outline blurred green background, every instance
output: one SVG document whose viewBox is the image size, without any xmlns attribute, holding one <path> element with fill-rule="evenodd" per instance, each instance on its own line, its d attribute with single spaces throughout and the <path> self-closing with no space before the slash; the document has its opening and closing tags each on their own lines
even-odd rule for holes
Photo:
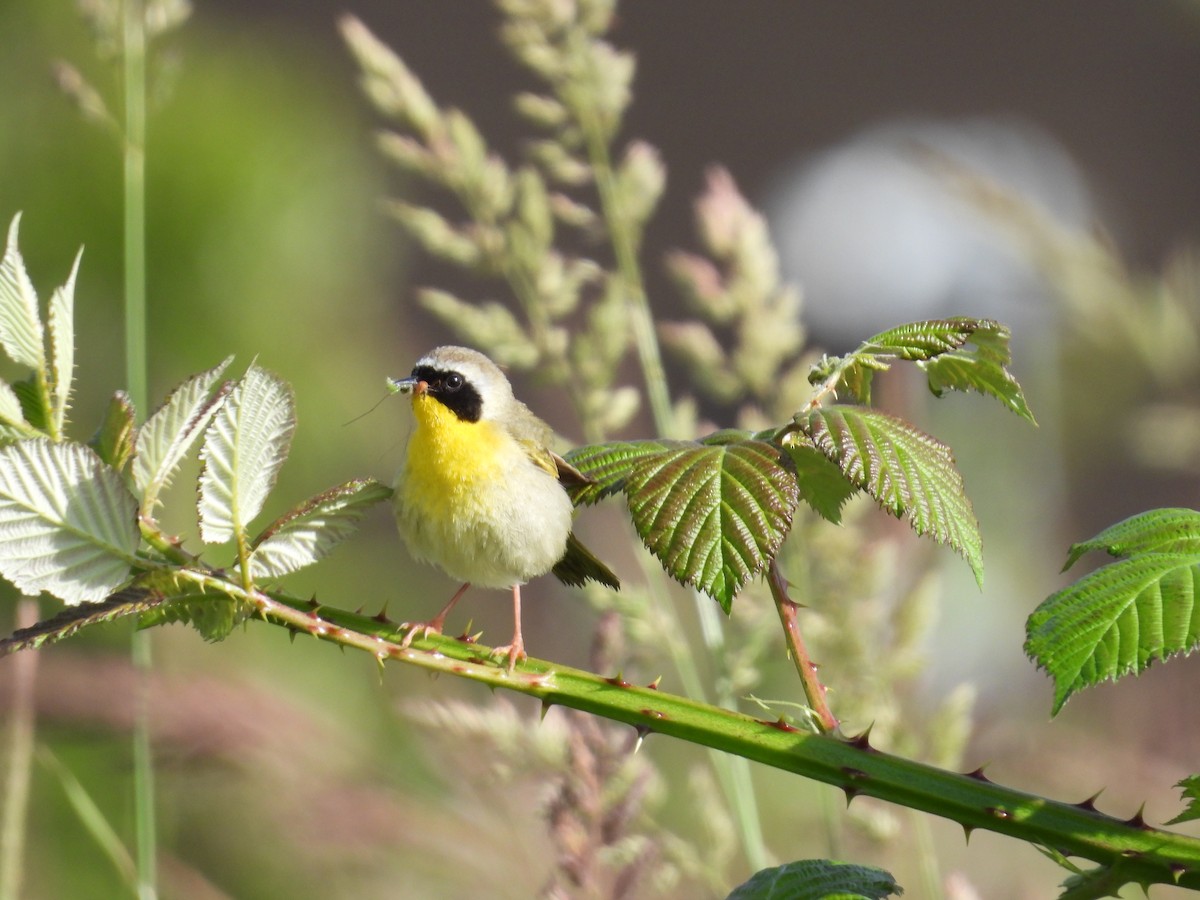
<svg viewBox="0 0 1200 900">
<path fill-rule="evenodd" d="M 395 399 L 351 423 L 383 396 L 383 377 L 406 372 L 418 354 L 448 336 L 410 302 L 409 286 L 442 275 L 415 257 L 379 210 L 379 199 L 407 189 L 374 153 L 370 114 L 334 28 L 341 4 L 200 3 L 189 23 L 162 42 L 147 152 L 151 397 L 232 353 L 241 367 L 256 359 L 295 386 L 300 423 L 292 453 L 264 519 L 331 484 L 366 475 L 390 482 L 408 426 Z M 678 315 L 656 259 L 664 248 L 691 244 L 690 204 L 708 162 L 727 164 L 751 196 L 766 203 L 782 170 L 890 117 L 1016 114 L 1036 122 L 1065 146 L 1093 194 L 1096 213 L 1135 270 L 1156 273 L 1173 245 L 1195 236 L 1200 222 L 1198 79 L 1200 36 L 1192 9 L 1172 3 L 958 4 L 868 4 L 851 11 L 821 6 L 673 1 L 623 6 L 613 40 L 637 53 L 641 70 L 628 130 L 660 146 L 671 174 L 668 198 L 649 238 L 652 303 L 662 315 Z M 463 754 L 461 779 L 445 767 L 446 748 L 398 711 L 427 697 L 495 702 L 487 693 L 394 666 L 381 675 L 373 662 L 254 623 L 217 646 L 178 626 L 155 634 L 154 720 L 165 897 L 463 897 L 485 883 L 494 896 L 534 897 L 550 864 L 537 783 L 489 778 L 494 760 Z M 909 688 L 918 715 L 962 681 L 980 682 L 981 701 L 966 768 L 991 760 L 993 779 L 1076 801 L 1107 785 L 1104 809 L 1130 816 L 1145 799 L 1148 819 L 1159 823 L 1177 811 L 1174 781 L 1199 768 L 1200 729 L 1191 713 L 1197 665 L 1179 660 L 1136 681 L 1089 691 L 1049 725 L 1049 686 L 1020 655 L 1023 617 L 1057 585 L 1066 547 L 1112 521 L 1153 505 L 1197 505 L 1196 472 L 1151 470 L 1113 422 L 1152 399 L 1194 400 L 1194 379 L 1162 387 L 1116 335 L 1098 362 L 1078 335 L 1034 319 L 1054 340 L 1017 332 L 1018 370 L 1043 429 L 1024 430 L 978 400 L 909 411 L 955 447 L 987 539 L 988 589 L 980 598 L 958 560 L 950 560 L 929 675 Z M 53 60 L 70 60 L 112 101 L 117 77 L 71 2 L 5 0 L 0 22 L 0 222 L 23 209 L 21 248 L 43 298 L 63 280 L 78 246 L 86 247 L 77 288 L 78 379 L 72 434 L 86 440 L 122 379 L 120 152 L 114 137 L 83 118 L 52 80 Z M 38 654 L 38 739 L 77 777 L 125 841 L 131 841 L 130 740 L 133 688 L 126 628 L 113 626 Z M 350 7 L 406 58 L 440 102 L 462 106 L 504 153 L 520 146 L 505 96 L 527 82 L 494 43 L 495 11 L 479 1 L 427 1 Z M 440 573 L 411 565 L 382 509 L 355 540 L 288 587 L 336 605 L 416 619 L 433 613 L 452 587 Z M 127 897 L 126 883 L 77 820 L 51 767 L 37 765 L 31 804 L 26 895 L 34 899 Z M 979 833 L 966 849 L 955 826 L 932 823 L 944 873 L 961 872 L 986 898 L 1048 897 L 1059 872 L 1030 848 Z M 783 858 L 829 854 L 821 838 L 807 839 L 832 791 L 758 772 L 771 848 Z M 538 585 L 551 602 L 531 602 L 530 652 L 584 664 L 595 615 L 556 587 Z M 645 749 L 664 771 L 669 796 L 660 817 L 703 844 L 688 811 L 686 768 L 703 760 L 700 752 L 652 740 Z M 474 596 L 467 614 L 493 638 L 508 628 L 507 605 Z M 862 838 L 842 854 L 910 875 L 913 864 Z M 185 473 L 176 485 L 167 526 L 191 534 L 191 486 Z M 552 419 L 562 400 L 527 383 L 517 388 Z M 0 710 L 8 710 L 11 659 L 0 661 Z M 783 659 L 764 693 L 791 691 Z M 1064 388 L 1064 359 L 1078 379 Z M 963 303 L 960 314 L 995 314 Z"/>
</svg>

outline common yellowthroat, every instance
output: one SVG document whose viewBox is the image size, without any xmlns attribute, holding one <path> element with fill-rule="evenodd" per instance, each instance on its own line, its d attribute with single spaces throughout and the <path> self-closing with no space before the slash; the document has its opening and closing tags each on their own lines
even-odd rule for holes
<svg viewBox="0 0 1200 900">
<path fill-rule="evenodd" d="M 436 564 L 463 585 L 436 617 L 409 630 L 406 642 L 419 632 L 440 634 L 447 616 L 470 585 L 511 589 L 514 613 L 513 642 L 494 651 L 508 655 L 510 671 L 525 654 L 521 628 L 521 584 L 551 571 L 566 584 L 579 585 L 590 579 L 618 589 L 619 579 L 581 544 L 572 532 L 573 505 L 565 485 L 591 481 L 549 448 L 553 430 L 514 397 L 510 383 L 499 367 L 483 354 L 465 347 L 441 346 L 419 359 L 408 377 L 390 382 L 400 392 L 411 393 L 415 424 L 395 486 L 394 507 L 398 528 L 414 558 Z"/>
</svg>

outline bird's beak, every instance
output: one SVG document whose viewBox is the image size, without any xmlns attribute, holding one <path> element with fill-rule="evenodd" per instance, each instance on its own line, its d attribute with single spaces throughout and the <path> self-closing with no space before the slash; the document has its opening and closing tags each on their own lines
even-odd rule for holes
<svg viewBox="0 0 1200 900">
<path fill-rule="evenodd" d="M 427 382 L 412 376 L 400 379 L 388 378 L 387 382 L 389 393 L 416 394 L 422 394 L 427 390 L 428 386 Z"/>
</svg>

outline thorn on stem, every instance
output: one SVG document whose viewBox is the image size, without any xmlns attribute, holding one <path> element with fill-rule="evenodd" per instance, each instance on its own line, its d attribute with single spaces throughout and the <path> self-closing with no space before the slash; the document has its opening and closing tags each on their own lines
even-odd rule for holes
<svg viewBox="0 0 1200 900">
<path fill-rule="evenodd" d="M 1147 824 L 1144 818 L 1144 802 L 1135 814 L 1124 822 L 1131 827 L 1144 830 L 1152 830 L 1151 826 Z"/>
<path fill-rule="evenodd" d="M 765 725 L 774 729 L 786 732 L 797 732 L 800 730 L 789 723 L 781 716 L 776 721 L 767 720 L 759 720 Z"/>
<path fill-rule="evenodd" d="M 1085 811 L 1099 813 L 1097 808 L 1095 802 L 1102 793 L 1104 789 L 1102 788 L 1086 799 L 1075 804 L 1076 807 Z"/>
<path fill-rule="evenodd" d="M 635 726 L 635 729 L 637 736 L 632 752 L 636 754 L 641 748 L 646 737 L 652 733 L 651 729 L 645 726 Z"/>
<path fill-rule="evenodd" d="M 847 738 L 847 742 L 855 748 L 865 752 L 875 752 L 875 748 L 870 744 L 870 735 L 873 724 L 859 734 L 855 736 Z"/>
</svg>

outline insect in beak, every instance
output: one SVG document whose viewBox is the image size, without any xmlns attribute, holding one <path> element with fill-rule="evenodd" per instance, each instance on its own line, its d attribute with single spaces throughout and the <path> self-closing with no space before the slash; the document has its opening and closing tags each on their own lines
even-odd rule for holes
<svg viewBox="0 0 1200 900">
<path fill-rule="evenodd" d="M 387 386 L 390 393 L 413 394 L 424 394 L 428 388 L 428 383 L 413 376 L 400 379 L 387 378 Z"/>
</svg>

